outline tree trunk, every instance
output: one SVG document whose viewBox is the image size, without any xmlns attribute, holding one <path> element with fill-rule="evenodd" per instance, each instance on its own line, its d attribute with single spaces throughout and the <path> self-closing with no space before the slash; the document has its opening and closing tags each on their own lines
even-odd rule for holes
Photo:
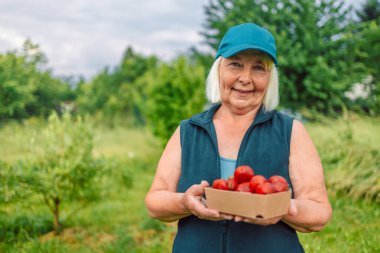
<svg viewBox="0 0 380 253">
<path fill-rule="evenodd" d="M 59 221 L 59 215 L 60 199 L 57 197 L 55 197 L 54 200 L 54 214 L 53 212 L 54 218 L 54 226 L 55 234 L 58 235 L 61 233 L 61 229 L 62 229 L 61 225 Z"/>
</svg>

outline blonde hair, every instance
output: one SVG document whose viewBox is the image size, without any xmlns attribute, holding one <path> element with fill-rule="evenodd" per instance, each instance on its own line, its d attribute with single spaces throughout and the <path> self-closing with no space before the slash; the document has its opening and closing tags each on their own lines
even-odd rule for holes
<svg viewBox="0 0 380 253">
<path fill-rule="evenodd" d="M 265 111 L 269 111 L 274 110 L 278 106 L 279 100 L 279 85 L 278 72 L 276 67 L 270 57 L 264 54 L 260 56 L 265 66 L 270 72 L 270 78 L 268 87 L 265 95 L 263 101 L 263 106 Z M 211 68 L 206 81 L 206 94 L 207 98 L 210 103 L 217 103 L 221 100 L 219 80 L 219 66 L 223 56 L 219 56 L 214 62 Z"/>
</svg>

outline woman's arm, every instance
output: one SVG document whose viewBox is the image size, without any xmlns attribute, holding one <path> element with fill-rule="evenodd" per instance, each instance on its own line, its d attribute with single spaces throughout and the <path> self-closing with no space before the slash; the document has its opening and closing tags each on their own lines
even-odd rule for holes
<svg viewBox="0 0 380 253">
<path fill-rule="evenodd" d="M 296 214 L 283 216 L 282 220 L 295 229 L 301 232 L 309 232 L 318 231 L 322 229 L 332 217 L 332 209 L 328 199 L 325 183 L 322 165 L 316 149 L 306 130 L 301 122 L 294 120 L 291 138 L 289 168 L 290 177 L 293 187 L 294 199 L 291 204 L 295 207 Z"/>
<path fill-rule="evenodd" d="M 169 222 L 175 221 L 183 217 L 193 214 L 202 219 L 219 220 L 221 217 L 217 211 L 206 208 L 202 201 L 202 197 L 204 192 L 204 188 L 208 186 L 207 181 L 202 181 L 200 184 L 191 186 L 185 193 L 177 193 L 176 190 L 181 172 L 181 156 L 180 129 L 178 127 L 169 141 L 160 159 L 152 185 L 145 199 L 146 206 L 151 217 L 156 218 L 162 221 Z"/>
</svg>

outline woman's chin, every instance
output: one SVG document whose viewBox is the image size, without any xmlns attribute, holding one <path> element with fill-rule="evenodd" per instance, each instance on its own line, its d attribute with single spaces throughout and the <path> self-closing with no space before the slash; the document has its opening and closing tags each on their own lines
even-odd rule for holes
<svg viewBox="0 0 380 253">
<path fill-rule="evenodd" d="M 231 101 L 231 106 L 234 110 L 241 111 L 247 111 L 251 110 L 255 107 L 255 103 L 252 103 L 252 101 L 242 100 L 234 100 L 236 101 Z"/>
</svg>

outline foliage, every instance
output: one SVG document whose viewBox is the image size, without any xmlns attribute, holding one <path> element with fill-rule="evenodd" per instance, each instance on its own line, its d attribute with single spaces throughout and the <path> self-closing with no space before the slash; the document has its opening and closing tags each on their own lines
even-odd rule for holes
<svg viewBox="0 0 380 253">
<path fill-rule="evenodd" d="M 342 196 L 335 196 L 333 192 L 330 195 L 330 200 L 333 210 L 333 216 L 330 222 L 321 232 L 315 233 L 298 233 L 301 242 L 306 252 L 311 253 L 323 252 L 346 253 L 364 252 L 371 253 L 380 251 L 380 246 L 378 242 L 379 238 L 377 231 L 378 223 L 380 216 L 379 205 L 375 203 L 371 203 L 359 201 L 353 201 L 352 199 Z"/>
<path fill-rule="evenodd" d="M 12 51 L 0 55 L 0 121 L 15 119 L 23 119 L 27 117 L 39 115 L 46 116 L 61 103 L 72 96 L 69 86 L 61 80 L 54 78 L 49 70 L 42 70 L 47 61 L 45 56 L 40 50 L 38 45 L 33 44 L 30 40 L 26 40 L 24 44 L 22 52 Z"/>
<path fill-rule="evenodd" d="M 62 253 L 69 253 L 73 251 L 63 242 L 59 240 L 53 240 L 43 243 L 36 239 L 37 240 L 31 240 L 26 243 L 20 243 L 16 247 L 12 247 L 6 248 L 2 251 L 0 252 L 9 253 Z"/>
<path fill-rule="evenodd" d="M 52 213 L 54 217 L 54 226 L 57 233 L 61 230 L 61 224 L 59 219 L 62 204 L 67 201 L 77 200 L 86 201 L 95 199 L 99 194 L 100 177 L 98 177 L 103 171 L 105 167 L 104 165 L 92 157 L 93 137 L 91 130 L 91 126 L 80 117 L 74 120 L 70 114 L 66 111 L 61 120 L 56 113 L 50 115 L 48 124 L 42 133 L 43 139 L 34 141 L 39 143 L 43 142 L 42 147 L 36 145 L 32 148 L 36 151 L 34 160 L 20 161 L 19 165 L 22 170 L 20 181 L 31 191 L 41 195 Z"/>
<path fill-rule="evenodd" d="M 379 149 L 380 137 L 378 129 L 379 123 L 379 118 L 359 117 L 356 114 L 345 112 L 343 118 L 333 120 L 330 118 L 321 118 L 320 123 L 312 123 L 307 124 L 321 157 L 326 173 L 326 179 L 328 187 L 332 192 L 357 200 L 364 200 L 375 203 L 380 203 L 380 156 Z"/>
<path fill-rule="evenodd" d="M 353 22 L 348 14 L 350 10 L 344 8 L 344 1 L 326 0 L 319 1 L 299 0 L 245 0 L 239 1 L 218 0 L 212 1 L 205 7 L 206 17 L 205 30 L 203 34 L 211 47 L 216 48 L 221 38 L 228 28 L 239 23 L 254 22 L 266 28 L 273 33 L 276 39 L 279 63 L 281 103 L 283 107 L 301 110 L 306 108 L 315 111 L 333 114 L 349 101 L 343 94 L 351 89 L 351 85 L 362 77 L 356 73 L 361 73 L 365 70 L 361 62 L 354 62 L 355 58 L 353 54 L 355 46 L 352 39 Z"/>
<path fill-rule="evenodd" d="M 32 237 L 36 237 L 42 234 L 47 233 L 53 229 L 53 223 L 48 215 L 44 214 L 31 214 L 33 213 L 25 214 L 21 214 L 17 213 L 12 215 L 0 216 L 0 227 L 2 228 L 0 231 L 0 242 L 13 243 L 19 241 L 23 241 L 27 240 Z"/>
<path fill-rule="evenodd" d="M 331 174 L 331 178 L 328 182 L 330 187 L 336 192 L 344 195 L 349 196 L 353 199 L 362 199 L 380 203 L 380 152 L 377 150 L 373 150 L 366 148 L 355 148 L 351 145 L 334 155 L 339 155 L 343 157 L 334 157 L 334 159 L 339 159 L 340 161 L 336 163 L 336 168 Z M 342 180 L 343 177 L 346 180 Z"/>
<path fill-rule="evenodd" d="M 358 16 L 362 19 L 358 22 L 355 39 L 359 53 L 356 58 L 358 62 L 363 62 L 366 68 L 365 72 L 362 76 L 364 80 L 361 82 L 368 96 L 357 98 L 354 102 L 358 103 L 363 109 L 372 114 L 380 115 L 380 57 L 380 2 L 377 3 L 377 6 L 373 6 L 375 1 L 368 1 L 362 8 L 362 14 Z"/>
<path fill-rule="evenodd" d="M 361 105 L 363 109 L 373 115 L 380 115 L 380 67 L 378 63 L 380 62 L 380 23 L 375 23 L 373 21 L 366 25 L 367 28 L 362 30 L 358 36 L 357 44 L 363 53 L 356 57 L 365 64 L 367 70 L 362 82 L 361 82 L 367 95 L 364 97 L 360 97 L 354 101 Z"/>
<path fill-rule="evenodd" d="M 206 77 L 205 69 L 211 66 L 212 57 L 201 53 L 193 48 L 187 56 L 180 56 L 171 63 L 159 62 L 155 56 L 146 57 L 134 52 L 132 48 L 128 48 L 125 53 L 120 64 L 112 70 L 106 68 L 88 83 L 81 83 L 77 90 L 78 94 L 77 105 L 80 112 L 86 112 L 108 120 L 106 122 L 115 122 L 115 118 L 126 118 L 129 123 L 141 125 L 149 121 L 154 133 L 159 135 L 165 143 L 181 119 L 188 117 L 191 113 L 200 111 L 205 102 L 203 90 L 203 84 Z M 184 104 L 184 108 L 178 110 L 178 105 Z M 173 118 L 168 113 L 174 113 L 178 116 Z M 170 129 L 163 129 L 168 125 Z M 185 104 L 183 98 L 187 98 Z M 168 122 L 164 124 L 163 120 Z M 171 96 L 166 98 L 163 96 Z"/>
<path fill-rule="evenodd" d="M 0 236 L 5 235 L 9 240 L 0 240 L 0 252 L 8 253 L 23 252 L 70 252 L 74 253 L 95 252 L 124 252 L 149 253 L 170 252 L 176 229 L 176 224 L 159 223 L 149 218 L 144 205 L 144 197 L 150 186 L 161 149 L 156 139 L 145 129 L 129 129 L 122 126 L 115 128 L 95 126 L 94 154 L 98 157 L 104 156 L 108 159 L 116 158 L 115 167 L 120 162 L 122 166 L 130 168 L 135 180 L 131 190 L 121 186 L 118 176 L 107 177 L 105 186 L 113 193 L 102 197 L 97 201 L 93 202 L 66 224 L 70 227 L 61 236 L 41 235 L 52 228 L 52 222 L 43 203 L 34 195 L 19 201 L 5 205 L 5 213 L 0 212 Z M 309 122 L 305 124 L 320 153 L 325 169 L 329 195 L 334 211 L 332 220 L 325 229 L 318 233 L 298 234 L 306 252 L 322 252 L 331 251 L 337 253 L 376 252 L 380 250 L 378 242 L 378 222 L 380 218 L 379 204 L 373 200 L 363 201 L 360 197 L 355 201 L 344 192 L 336 194 L 330 183 L 333 178 L 337 183 L 352 179 L 348 174 L 333 173 L 337 166 L 355 168 L 347 162 L 345 154 L 337 155 L 349 143 L 352 154 L 359 152 L 351 160 L 358 170 L 363 170 L 367 165 L 374 166 L 375 161 L 368 161 L 372 157 L 363 150 L 379 150 L 380 136 L 380 119 L 360 116 L 350 114 L 346 120 L 326 118 L 321 123 Z M 16 140 L 25 146 L 29 145 L 29 134 L 31 124 L 17 127 L 13 125 L 9 126 L 16 131 L 15 136 L 26 135 Z M 6 142 L 1 141 L 0 146 L 6 145 L 8 149 L 16 149 L 17 157 L 6 161 L 9 167 L 18 159 L 29 155 L 28 150 L 19 149 L 18 143 Z M 64 206 L 68 211 L 76 208 L 81 203 L 68 201 Z M 10 136 L 7 127 L 0 129 L 0 138 L 6 137 L 3 132 Z M 127 155 L 131 151 L 136 152 L 133 158 Z M 0 149 L 0 156 L 4 156 L 4 149 Z M 360 155 L 363 155 L 366 162 L 362 161 Z M 25 206 L 19 206 L 26 202 Z"/>
<path fill-rule="evenodd" d="M 143 222 L 140 229 L 147 230 L 151 229 L 159 233 L 165 231 L 167 228 L 167 226 L 163 223 L 156 219 L 150 218 L 151 217 L 146 217 Z"/>
<path fill-rule="evenodd" d="M 3 203 L 7 203 L 13 200 L 17 194 L 16 190 L 15 184 L 17 184 L 17 181 L 11 172 L 11 170 L 10 165 L 9 165 L 2 161 L 0 161 L 0 204 Z"/>
<path fill-rule="evenodd" d="M 345 113 L 345 117 L 338 122 L 334 122 L 337 133 L 332 139 L 328 137 L 326 128 L 322 128 L 319 132 L 325 132 L 324 136 L 318 138 L 317 145 L 321 151 L 321 157 L 328 175 L 326 180 L 329 188 L 337 194 L 348 196 L 352 199 L 357 200 L 365 200 L 369 202 L 380 203 L 380 154 L 378 146 L 370 145 L 363 145 L 362 142 L 365 143 L 365 139 L 358 136 L 363 136 L 359 129 L 353 129 L 353 124 L 358 124 L 353 116 Z M 375 136 L 371 137 L 376 140 Z"/>
<path fill-rule="evenodd" d="M 178 126 L 181 120 L 185 119 L 196 113 L 201 111 L 204 107 L 206 101 L 204 92 L 205 78 L 204 67 L 190 64 L 185 57 L 180 57 L 170 64 L 163 63 L 156 69 L 146 74 L 139 82 L 147 84 L 147 93 L 146 97 L 148 98 L 144 107 L 146 108 L 145 112 L 152 128 L 154 134 L 161 140 L 162 144 L 165 144 Z"/>
<path fill-rule="evenodd" d="M 380 1 L 378 0 L 366 0 L 366 2 L 362 4 L 361 8 L 360 9 L 355 11 L 356 14 L 359 18 L 360 22 L 365 22 L 374 20 L 378 20 L 380 16 Z"/>
<path fill-rule="evenodd" d="M 105 253 L 118 253 L 131 252 L 135 252 L 136 245 L 133 239 L 130 235 L 129 231 L 120 228 L 115 232 L 116 236 L 116 239 L 110 243 L 103 246 L 104 252 Z"/>
<path fill-rule="evenodd" d="M 81 83 L 77 89 L 78 95 L 77 104 L 79 111 L 92 114 L 100 114 L 101 117 L 110 118 L 118 115 L 124 117 L 133 118 L 137 121 L 134 123 L 142 123 L 143 121 L 140 109 L 137 104 L 142 92 L 145 86 L 136 86 L 135 81 L 150 69 L 154 68 L 158 61 L 154 56 L 146 57 L 136 53 L 129 47 L 126 51 L 119 66 L 117 66 L 113 71 L 106 68 L 93 78 L 93 80 L 88 83 Z"/>
</svg>

